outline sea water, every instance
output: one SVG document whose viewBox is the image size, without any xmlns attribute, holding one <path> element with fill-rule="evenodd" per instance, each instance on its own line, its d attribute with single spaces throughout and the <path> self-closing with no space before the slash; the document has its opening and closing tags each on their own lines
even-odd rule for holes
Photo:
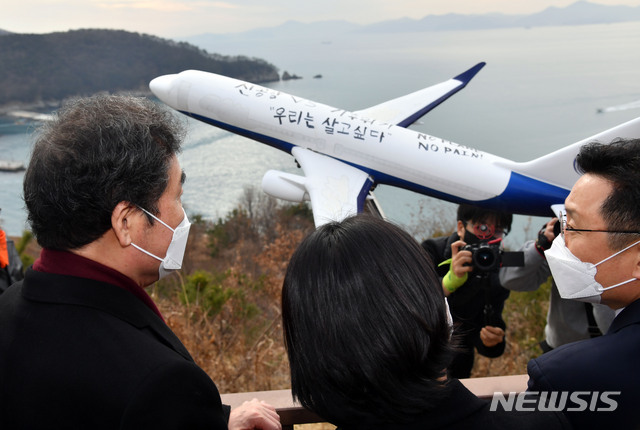
<svg viewBox="0 0 640 430">
<path fill-rule="evenodd" d="M 228 55 L 240 54 L 262 58 L 304 79 L 267 84 L 272 88 L 347 110 L 362 109 L 448 79 L 484 60 L 487 64 L 466 88 L 428 114 L 410 128 L 517 161 L 530 160 L 639 116 L 640 80 L 640 22 L 620 24 L 423 33 L 326 35 L 321 39 L 292 37 L 280 43 L 246 44 L 229 42 L 222 46 L 200 46 L 208 51 Z M 302 174 L 291 156 L 269 147 L 186 118 L 189 132 L 179 159 L 188 176 L 182 201 L 190 214 L 198 213 L 209 219 L 223 217 L 237 205 L 245 186 L 258 187 L 266 170 L 277 169 Z M 453 228 L 456 205 L 388 186 L 380 186 L 374 191 L 389 219 L 405 226 L 420 239 L 429 234 L 434 219 L 450 221 Z M 11 234 L 17 235 L 26 227 L 21 192 L 22 173 L 0 173 L 1 225 Z M 31 126 L 5 127 L 13 132 L 4 134 L 0 123 L 0 158 L 27 161 L 32 141 Z M 531 238 L 547 218 L 516 216 L 513 228 L 505 243 L 512 248 Z"/>
</svg>

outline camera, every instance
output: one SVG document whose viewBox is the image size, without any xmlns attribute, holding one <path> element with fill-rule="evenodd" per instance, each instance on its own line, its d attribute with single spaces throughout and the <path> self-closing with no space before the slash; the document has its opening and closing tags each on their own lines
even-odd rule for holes
<svg viewBox="0 0 640 430">
<path fill-rule="evenodd" d="M 506 252 L 501 249 L 499 244 L 494 244 L 487 242 L 481 242 L 479 243 L 466 245 L 460 249 L 472 252 L 472 265 L 475 271 L 487 273 L 490 272 L 497 272 L 501 266 L 524 266 L 524 252 Z"/>
</svg>

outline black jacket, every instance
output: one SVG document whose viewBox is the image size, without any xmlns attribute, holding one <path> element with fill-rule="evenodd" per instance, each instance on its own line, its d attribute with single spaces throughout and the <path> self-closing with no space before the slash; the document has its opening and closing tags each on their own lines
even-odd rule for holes
<svg viewBox="0 0 640 430">
<path fill-rule="evenodd" d="M 451 377 L 464 378 L 469 377 L 473 363 L 473 349 L 476 348 L 480 354 L 489 357 L 498 357 L 504 352 L 505 341 L 489 348 L 482 343 L 479 335 L 481 328 L 487 325 L 496 326 L 506 330 L 506 325 L 502 317 L 505 300 L 509 297 L 509 292 L 500 285 L 498 272 L 491 272 L 487 277 L 479 277 L 473 272 L 468 275 L 468 280 L 459 288 L 448 296 L 448 301 L 454 322 L 457 340 L 463 350 L 454 360 L 449 370 Z M 449 265 L 438 266 L 444 261 L 451 258 L 451 244 L 460 239 L 456 232 L 448 237 L 440 237 L 424 241 L 422 245 L 429 255 L 441 279 L 449 270 Z"/>
<path fill-rule="evenodd" d="M 165 323 L 146 305 L 127 291 L 116 286 L 88 279 L 43 273 L 29 269 L 24 280 L 15 284 L 0 296 L 0 428 L 64 429 L 226 429 L 230 409 L 223 406 L 216 386 L 205 372 L 197 366 L 183 345 Z"/>
</svg>

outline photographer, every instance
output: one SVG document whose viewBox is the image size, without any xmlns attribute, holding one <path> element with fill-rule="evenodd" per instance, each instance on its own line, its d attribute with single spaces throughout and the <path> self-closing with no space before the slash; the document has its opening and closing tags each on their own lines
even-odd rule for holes
<svg viewBox="0 0 640 430">
<path fill-rule="evenodd" d="M 469 245 L 473 247 L 479 245 L 499 248 L 498 244 L 511 227 L 512 215 L 464 204 L 458 206 L 456 232 L 449 236 L 428 239 L 421 244 L 429 254 L 438 274 L 442 279 L 443 292 L 448 298 L 460 350 L 454 358 L 448 370 L 449 377 L 458 378 L 469 378 L 474 360 L 474 349 L 484 356 L 494 358 L 503 354 L 505 346 L 505 333 L 506 325 L 502 318 L 502 311 L 509 292 L 500 285 L 497 267 L 488 271 L 474 267 L 472 251 L 463 248 Z"/>
<path fill-rule="evenodd" d="M 574 300 L 561 298 L 556 284 L 553 280 L 544 252 L 550 248 L 553 241 L 560 231 L 558 218 L 552 218 L 539 230 L 537 240 L 531 240 L 525 243 L 520 250 L 524 252 L 525 265 L 520 267 L 505 267 L 499 273 L 501 285 L 511 291 L 534 291 L 546 283 L 551 282 L 550 300 L 545 329 L 545 339 L 539 343 L 543 352 L 547 352 L 562 345 L 579 340 L 588 339 L 606 333 L 615 315 L 614 311 L 606 305 L 600 304 L 585 303 Z"/>
</svg>

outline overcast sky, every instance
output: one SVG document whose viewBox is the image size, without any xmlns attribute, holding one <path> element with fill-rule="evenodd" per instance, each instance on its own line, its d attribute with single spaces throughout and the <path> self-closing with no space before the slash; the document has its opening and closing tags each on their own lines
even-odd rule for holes
<svg viewBox="0 0 640 430">
<path fill-rule="evenodd" d="M 21 33 L 45 33 L 83 28 L 120 29 L 171 38 L 206 33 L 229 33 L 245 31 L 255 28 L 276 26 L 290 20 L 309 22 L 328 20 L 343 20 L 360 24 L 366 24 L 403 17 L 420 18 L 429 15 L 439 15 L 448 13 L 477 14 L 496 12 L 507 14 L 528 14 L 538 12 L 550 6 L 565 7 L 577 0 L 233 0 L 227 1 L 199 0 L 10 0 L 3 3 L 0 15 L 0 29 Z M 640 0 L 590 0 L 595 4 L 640 6 Z"/>
</svg>

